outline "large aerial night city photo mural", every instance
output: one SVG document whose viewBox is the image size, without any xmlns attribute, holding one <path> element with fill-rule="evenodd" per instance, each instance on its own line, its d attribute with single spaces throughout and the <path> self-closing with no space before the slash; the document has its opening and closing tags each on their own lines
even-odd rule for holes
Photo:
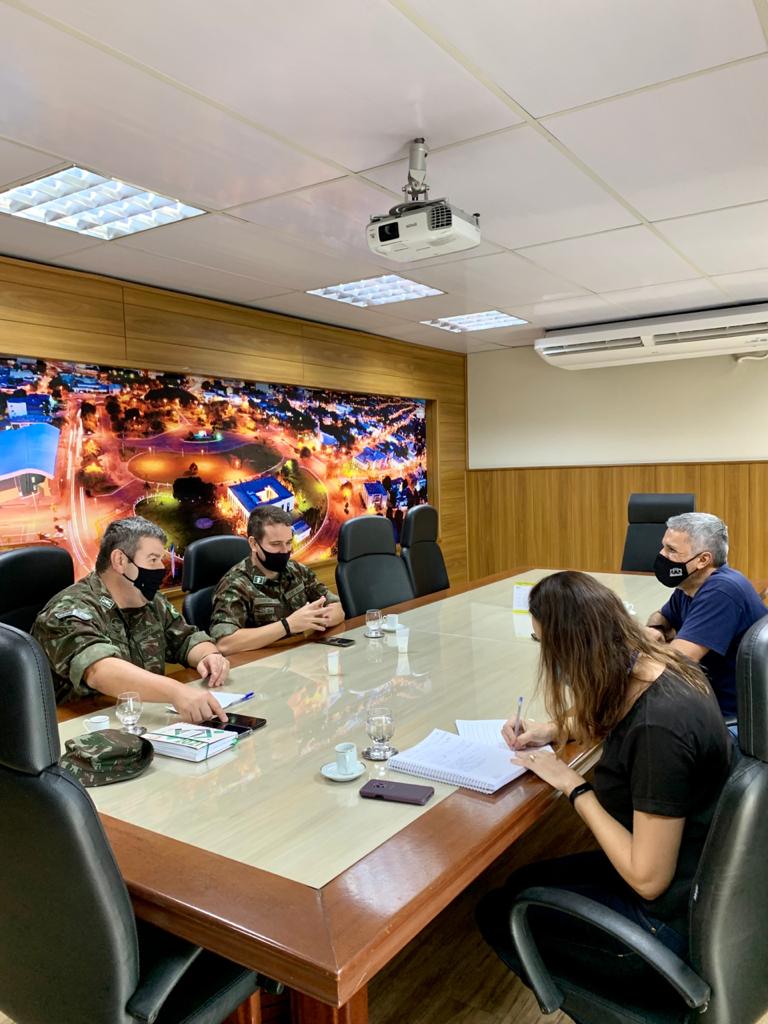
<svg viewBox="0 0 768 1024">
<path fill-rule="evenodd" d="M 171 557 L 168 584 L 179 583 L 185 546 L 199 537 L 244 532 L 249 513 L 257 504 L 270 503 L 288 510 L 293 520 L 295 558 L 310 563 L 335 556 L 339 526 L 347 519 L 366 513 L 389 516 L 397 533 L 407 508 L 428 500 L 425 401 L 392 397 L 18 357 L 0 358 L 0 548 L 50 542 L 70 551 L 78 578 L 92 569 L 101 534 L 112 519 L 139 514 L 159 524 L 167 533 Z"/>
</svg>

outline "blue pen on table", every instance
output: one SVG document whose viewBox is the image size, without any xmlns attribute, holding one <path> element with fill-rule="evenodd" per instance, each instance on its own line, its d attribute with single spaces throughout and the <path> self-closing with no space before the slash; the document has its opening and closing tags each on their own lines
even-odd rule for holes
<svg viewBox="0 0 768 1024">
<path fill-rule="evenodd" d="M 514 728 L 514 732 L 515 738 L 516 740 L 519 736 L 521 721 L 521 713 L 524 699 L 522 695 L 518 699 L 517 711 L 515 719 Z"/>
</svg>

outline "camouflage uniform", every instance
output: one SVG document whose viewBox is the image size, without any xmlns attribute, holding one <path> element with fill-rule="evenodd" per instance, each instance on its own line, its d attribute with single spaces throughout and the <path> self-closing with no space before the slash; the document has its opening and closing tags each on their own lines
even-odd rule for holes
<svg viewBox="0 0 768 1024">
<path fill-rule="evenodd" d="M 228 571 L 218 585 L 214 595 L 210 632 L 215 641 L 232 634 L 238 629 L 258 627 L 279 621 L 307 603 L 325 597 L 328 604 L 338 602 L 338 597 L 319 581 L 312 570 L 299 562 L 289 561 L 285 571 L 272 578 L 266 578 L 250 559 L 246 558 Z"/>
<path fill-rule="evenodd" d="M 51 599 L 38 616 L 31 633 L 41 645 L 51 665 L 57 703 L 94 693 L 83 678 L 87 668 L 105 657 L 117 657 L 153 673 L 164 675 L 166 662 L 186 664 L 189 651 L 200 642 L 210 642 L 210 637 L 187 622 L 161 593 L 141 608 L 119 609 L 99 575 L 93 572 Z"/>
</svg>

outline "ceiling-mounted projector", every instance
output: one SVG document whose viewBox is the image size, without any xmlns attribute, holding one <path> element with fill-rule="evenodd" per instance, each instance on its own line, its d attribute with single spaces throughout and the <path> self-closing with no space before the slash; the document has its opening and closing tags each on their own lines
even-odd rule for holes
<svg viewBox="0 0 768 1024">
<path fill-rule="evenodd" d="M 480 244 L 479 214 L 469 214 L 449 203 L 447 199 L 429 200 L 426 179 L 426 160 L 428 151 L 423 139 L 417 139 L 410 143 L 408 181 L 402 190 L 411 200 L 391 208 L 388 214 L 372 216 L 366 232 L 369 247 L 375 254 L 400 262 L 407 262 L 470 249 Z"/>
</svg>

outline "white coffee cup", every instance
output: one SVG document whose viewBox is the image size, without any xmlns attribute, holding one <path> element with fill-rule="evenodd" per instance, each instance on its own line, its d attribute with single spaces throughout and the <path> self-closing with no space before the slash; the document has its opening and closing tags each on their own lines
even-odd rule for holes
<svg viewBox="0 0 768 1024">
<path fill-rule="evenodd" d="M 399 626 L 396 632 L 397 648 L 399 653 L 404 654 L 408 652 L 409 637 L 410 631 L 408 627 Z"/>
<path fill-rule="evenodd" d="M 395 631 L 398 627 L 398 615 L 390 613 L 386 615 L 385 622 L 385 628 L 390 631 Z"/>
<path fill-rule="evenodd" d="M 356 745 L 350 742 L 343 742 L 335 746 L 337 772 L 342 775 L 349 775 L 354 773 L 357 769 L 358 761 Z"/>
<path fill-rule="evenodd" d="M 327 670 L 329 675 L 335 676 L 341 674 L 340 661 L 340 652 L 337 650 L 329 650 L 327 653 Z"/>
<path fill-rule="evenodd" d="M 97 715 L 92 717 L 85 719 L 83 723 L 87 732 L 94 732 L 109 729 L 110 726 L 109 715 Z"/>
</svg>

